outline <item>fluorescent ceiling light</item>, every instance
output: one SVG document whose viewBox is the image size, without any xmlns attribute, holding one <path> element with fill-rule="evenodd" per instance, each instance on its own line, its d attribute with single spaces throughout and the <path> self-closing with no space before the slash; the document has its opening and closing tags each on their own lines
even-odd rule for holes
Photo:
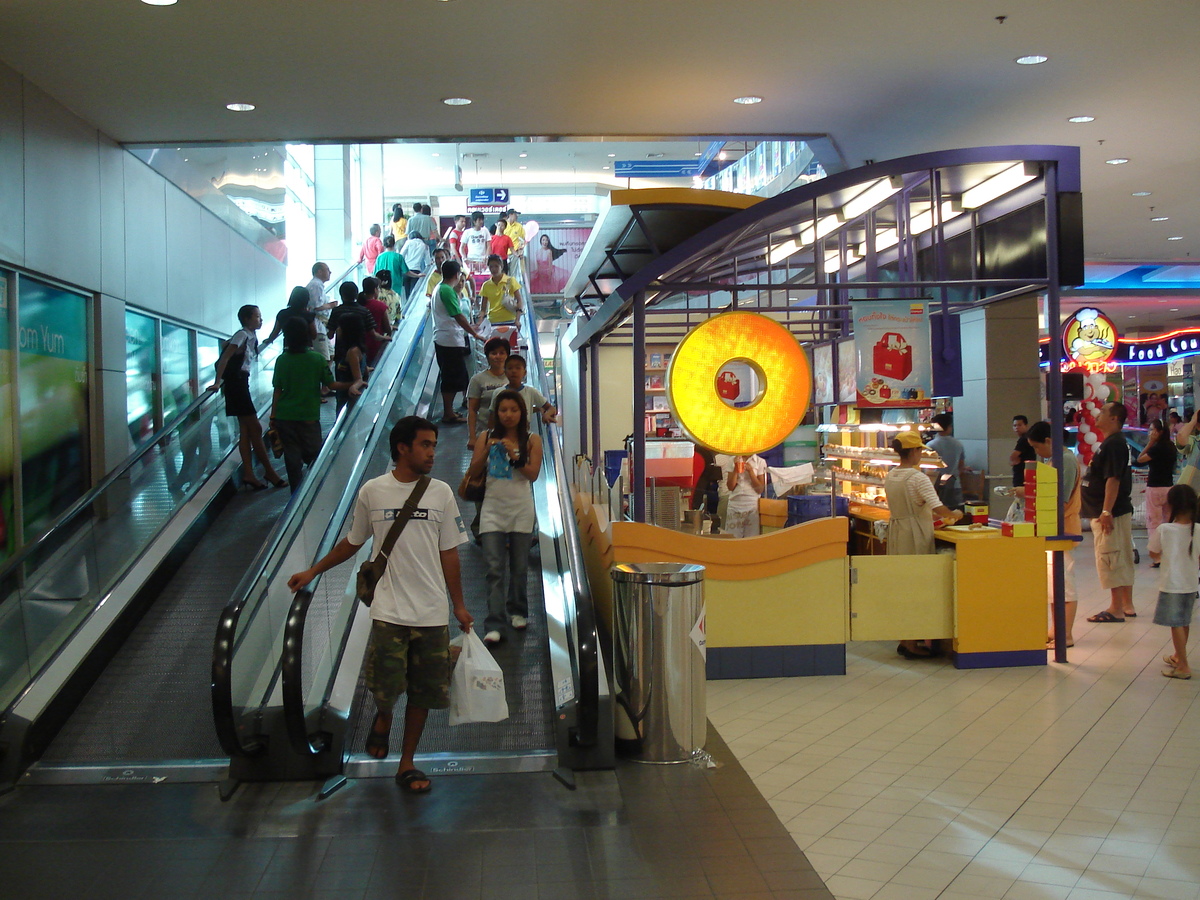
<svg viewBox="0 0 1200 900">
<path fill-rule="evenodd" d="M 1068 122 L 1077 124 L 1094 122 L 1096 117 L 1083 115 L 1081 116 L 1075 116 L 1068 118 Z"/>
<path fill-rule="evenodd" d="M 240 112 L 245 112 L 252 111 L 256 108 L 254 104 L 239 102 L 235 102 L 226 104 L 226 108 L 231 111 Z"/>
<path fill-rule="evenodd" d="M 1132 196 L 1138 197 L 1142 197 L 1151 196 L 1153 192 L 1147 191 L 1138 191 L 1132 193 Z"/>
<path fill-rule="evenodd" d="M 616 154 L 614 153 L 609 153 L 607 154 L 608 158 L 615 158 Z"/>
<path fill-rule="evenodd" d="M 529 153 L 523 152 L 518 154 L 519 158 L 527 158 L 528 154 Z"/>
<path fill-rule="evenodd" d="M 762 102 L 762 98 L 758 96 L 750 95 L 741 97 L 734 98 L 733 102 L 740 105 L 754 105 Z"/>
<path fill-rule="evenodd" d="M 767 249 L 767 261 L 769 265 L 774 265 L 785 260 L 796 253 L 800 249 L 800 245 L 794 240 L 789 240 Z"/>
<path fill-rule="evenodd" d="M 921 234 L 933 228 L 935 223 L 931 209 L 910 217 L 910 232 L 914 235 Z M 941 219 L 944 223 L 962 214 L 964 210 L 958 205 L 951 201 L 943 201 L 941 207 Z"/>
<path fill-rule="evenodd" d="M 767 263 L 771 265 L 781 262 L 793 255 L 803 247 L 807 246 L 824 237 L 838 228 L 841 223 L 837 215 L 830 215 L 818 220 L 815 228 L 810 224 L 805 227 L 796 239 L 790 239 L 772 247 L 766 249 Z"/>
<path fill-rule="evenodd" d="M 1113 165 L 1120 165 L 1128 163 L 1130 161 L 1128 158 L 1118 157 L 1105 160 L 1106 164 Z"/>
<path fill-rule="evenodd" d="M 961 202 L 962 207 L 966 209 L 977 209 L 1031 181 L 1037 174 L 1036 164 L 1018 163 L 990 178 L 978 185 L 963 192 Z"/>
<path fill-rule="evenodd" d="M 1041 64 L 1047 61 L 1048 57 L 1037 54 L 1030 54 L 1015 59 L 1015 62 L 1019 65 L 1034 65 Z"/>
<path fill-rule="evenodd" d="M 1157 222 L 1168 221 L 1170 217 L 1164 216 L 1157 216 L 1155 217 L 1151 217 L 1150 221 Z"/>
<path fill-rule="evenodd" d="M 1167 238 L 1168 241 L 1181 241 L 1185 238 L 1182 236 L 1172 236 Z"/>
<path fill-rule="evenodd" d="M 877 229 L 875 239 L 875 249 L 877 253 L 882 250 L 898 245 L 898 230 L 894 228 L 888 228 L 886 229 Z"/>
<path fill-rule="evenodd" d="M 876 181 L 844 205 L 841 210 L 842 221 L 850 221 L 855 219 L 882 203 L 900 191 L 903 185 L 901 178 L 887 178 Z"/>
<path fill-rule="evenodd" d="M 443 103 L 450 106 L 464 106 L 472 103 L 471 99 L 459 97 L 451 97 L 442 99 Z"/>
<path fill-rule="evenodd" d="M 440 157 L 440 153 L 436 152 L 434 152 L 430 155 L 433 157 Z"/>
</svg>

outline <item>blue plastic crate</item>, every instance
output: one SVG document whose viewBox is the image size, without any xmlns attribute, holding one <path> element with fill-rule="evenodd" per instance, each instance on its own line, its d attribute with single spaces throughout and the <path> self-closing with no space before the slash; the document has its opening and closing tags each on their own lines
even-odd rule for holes
<svg viewBox="0 0 1200 900">
<path fill-rule="evenodd" d="M 831 499 L 829 494 L 813 494 L 809 495 L 788 496 L 788 514 L 787 525 L 789 526 L 821 518 L 829 517 L 831 513 Z M 835 499 L 837 516 L 849 516 L 849 498 L 839 496 Z"/>
</svg>

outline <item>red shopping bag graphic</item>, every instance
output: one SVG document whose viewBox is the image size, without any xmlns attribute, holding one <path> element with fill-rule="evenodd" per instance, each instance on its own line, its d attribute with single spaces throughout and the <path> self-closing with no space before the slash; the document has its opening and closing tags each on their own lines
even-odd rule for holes
<svg viewBox="0 0 1200 900">
<path fill-rule="evenodd" d="M 906 379 L 911 373 L 913 368 L 912 348 L 902 334 L 889 332 L 884 334 L 873 347 L 873 369 L 876 374 L 898 380 Z"/>
<path fill-rule="evenodd" d="M 719 375 L 717 381 L 717 390 L 719 397 L 725 400 L 732 401 L 736 400 L 740 393 L 740 379 L 732 371 L 722 371 Z"/>
</svg>

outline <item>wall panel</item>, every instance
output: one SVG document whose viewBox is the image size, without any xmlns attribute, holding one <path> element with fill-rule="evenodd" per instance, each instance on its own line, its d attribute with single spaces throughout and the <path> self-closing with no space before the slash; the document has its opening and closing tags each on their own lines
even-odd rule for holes
<svg viewBox="0 0 1200 900">
<path fill-rule="evenodd" d="M 89 290 L 99 290 L 101 282 L 100 223 L 100 176 L 98 132 L 30 83 L 25 81 L 24 101 L 25 195 L 25 263 L 27 267 Z"/>
<path fill-rule="evenodd" d="M 99 143 L 101 247 L 101 291 L 115 296 L 124 297 L 126 290 L 125 227 L 125 196 L 124 157 L 128 155 L 121 147 L 101 134 Z"/>
<path fill-rule="evenodd" d="M 25 250 L 24 227 L 24 136 L 22 85 L 20 76 L 0 64 L 0 259 L 21 266 L 24 262 Z"/>
<path fill-rule="evenodd" d="M 230 328 L 232 307 L 231 241 L 235 239 L 229 228 L 211 212 L 204 210 L 201 215 L 201 238 L 199 247 L 200 279 L 204 304 L 197 322 L 206 327 L 225 333 L 231 333 L 237 327 Z"/>
<path fill-rule="evenodd" d="M 165 189 L 166 255 L 166 282 L 167 312 L 174 317 L 187 321 L 193 320 L 202 303 L 203 287 L 200 270 L 201 221 L 202 207 L 175 185 L 167 184 Z"/>
<path fill-rule="evenodd" d="M 166 181 L 151 169 L 131 154 L 126 154 L 124 160 L 125 199 L 126 265 L 127 284 L 125 298 L 128 303 L 161 313 L 166 313 L 167 282 L 166 235 L 167 226 L 165 205 Z"/>
</svg>

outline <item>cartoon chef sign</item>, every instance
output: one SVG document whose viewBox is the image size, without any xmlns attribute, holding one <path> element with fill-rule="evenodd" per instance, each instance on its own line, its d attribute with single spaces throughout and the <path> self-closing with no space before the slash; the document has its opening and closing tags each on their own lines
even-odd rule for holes
<svg viewBox="0 0 1200 900">
<path fill-rule="evenodd" d="M 1076 364 L 1086 368 L 1092 365 L 1107 363 L 1114 357 L 1117 351 L 1117 331 L 1111 320 L 1099 310 L 1094 308 L 1081 308 L 1072 315 L 1065 324 L 1063 334 L 1064 348 L 1069 359 Z"/>
</svg>

